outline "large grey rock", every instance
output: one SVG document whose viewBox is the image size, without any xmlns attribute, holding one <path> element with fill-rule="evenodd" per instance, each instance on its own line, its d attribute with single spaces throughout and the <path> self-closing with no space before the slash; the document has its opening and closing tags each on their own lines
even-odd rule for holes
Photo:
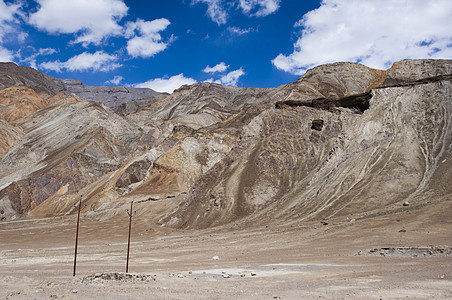
<svg viewBox="0 0 452 300">
<path fill-rule="evenodd" d="M 0 90 L 13 86 L 25 86 L 32 89 L 38 93 L 42 95 L 51 96 L 56 94 L 64 90 L 64 84 L 59 80 L 53 77 L 47 75 L 43 73 L 32 68 L 23 66 L 19 66 L 11 62 L 0 62 Z"/>
<path fill-rule="evenodd" d="M 63 79 L 64 89 L 64 93 L 72 93 L 87 101 L 102 103 L 108 107 L 114 109 L 120 106 L 120 105 L 135 101 L 147 100 L 147 106 L 158 100 L 157 96 L 161 94 L 151 89 L 145 88 L 119 87 L 91 86 L 83 85 L 81 81 L 77 80 Z"/>
</svg>

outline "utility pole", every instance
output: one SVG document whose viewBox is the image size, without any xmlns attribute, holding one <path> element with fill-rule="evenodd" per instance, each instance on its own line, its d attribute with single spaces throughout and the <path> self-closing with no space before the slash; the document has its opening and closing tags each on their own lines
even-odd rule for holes
<svg viewBox="0 0 452 300">
<path fill-rule="evenodd" d="M 129 259 L 130 248 L 131 232 L 132 219 L 136 214 L 136 210 L 132 215 L 132 211 L 133 201 L 131 202 L 130 213 L 128 209 L 127 212 L 127 213 L 129 217 L 129 229 L 128 240 L 127 257 L 126 269 L 126 273 L 128 273 Z"/>
<path fill-rule="evenodd" d="M 78 242 L 79 228 L 80 212 L 86 208 L 86 203 L 85 206 L 83 208 L 81 207 L 82 195 L 80 197 L 78 208 L 74 202 L 74 207 L 78 212 L 77 220 L 76 235 L 75 246 L 74 265 L 73 272 L 73 276 L 75 276 L 76 272 L 76 268 L 77 252 Z"/>
</svg>

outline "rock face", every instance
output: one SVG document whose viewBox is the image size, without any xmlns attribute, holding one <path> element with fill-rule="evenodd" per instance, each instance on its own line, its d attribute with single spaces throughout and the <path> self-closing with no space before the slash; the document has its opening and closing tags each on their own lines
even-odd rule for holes
<svg viewBox="0 0 452 300">
<path fill-rule="evenodd" d="M 203 83 L 182 87 L 170 95 L 154 95 L 146 99 L 124 103 L 118 98 L 103 99 L 109 88 L 83 87 L 79 81 L 62 81 L 66 88 L 97 91 L 91 100 L 100 100 L 115 109 L 71 95 L 61 95 L 39 94 L 30 82 L 17 76 L 14 90 L 9 85 L 0 91 L 2 106 L 0 161 L 0 205 L 9 206 L 8 214 L 31 214 L 37 216 L 48 216 L 70 213 L 73 204 L 82 194 L 92 216 L 113 217 L 118 206 L 132 200 L 143 203 L 148 220 L 165 226 L 202 228 L 235 222 L 252 225 L 318 220 L 377 214 L 409 202 L 410 208 L 434 201 L 446 201 L 452 194 L 452 187 L 449 182 L 452 177 L 452 105 L 451 88 L 452 60 L 405 60 L 385 71 L 371 69 L 358 64 L 338 63 L 316 67 L 295 82 L 275 88 L 263 89 L 232 87 Z M 33 71 L 23 78 L 49 78 Z M 124 87 L 114 93 L 127 93 Z"/>
<path fill-rule="evenodd" d="M 149 105 L 151 104 L 159 99 L 157 96 L 161 94 L 151 89 L 145 88 L 117 87 L 95 86 L 84 86 L 80 80 L 62 79 L 61 81 L 64 86 L 63 92 L 68 94 L 72 93 L 85 100 L 104 104 L 111 109 L 115 109 L 124 104 L 130 103 L 130 102 L 147 100 L 145 105 Z"/>
<path fill-rule="evenodd" d="M 85 100 L 95 102 L 102 103 L 111 108 L 115 109 L 122 105 L 132 102 L 138 101 L 138 107 L 149 105 L 167 95 L 166 93 L 159 93 L 151 89 L 145 88 L 117 87 L 85 86 L 80 80 L 68 79 L 58 79 L 47 75 L 29 67 L 19 66 L 13 63 L 0 63 L 0 91 L 12 87 L 26 87 L 34 91 L 44 98 L 52 96 L 62 92 L 66 94 L 74 94 Z"/>
<path fill-rule="evenodd" d="M 27 87 L 33 90 L 37 93 L 44 96 L 51 96 L 56 94 L 60 92 L 64 89 L 64 84 L 59 80 L 53 77 L 47 75 L 36 70 L 32 68 L 22 66 L 18 66 L 13 63 L 0 63 L 0 90 L 10 87 L 15 86 L 22 86 Z"/>
</svg>

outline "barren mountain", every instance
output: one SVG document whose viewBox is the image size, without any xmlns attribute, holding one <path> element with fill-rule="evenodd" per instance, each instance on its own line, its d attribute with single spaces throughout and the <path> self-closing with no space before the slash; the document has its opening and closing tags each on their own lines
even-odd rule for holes
<svg viewBox="0 0 452 300">
<path fill-rule="evenodd" d="M 262 89 L 234 87 L 205 83 L 183 86 L 170 95 L 122 87 L 112 88 L 82 86 L 80 81 L 56 79 L 30 68 L 0 63 L 0 292 L 2 298 L 43 299 L 69 298 L 98 299 L 145 299 L 150 297 L 166 299 L 403 299 L 452 299 L 451 245 L 452 219 L 452 60 L 406 60 L 396 63 L 389 70 L 374 70 L 358 64 L 338 63 L 320 66 L 310 70 L 297 81 L 275 88 Z M 82 212 L 76 278 L 72 277 L 76 212 L 73 205 L 80 199 L 87 208 Z M 130 269 L 133 273 L 123 274 L 128 224 L 133 224 Z M 131 220 L 126 213 L 132 202 L 136 214 Z"/>
<path fill-rule="evenodd" d="M 152 222 L 168 226 L 201 228 L 234 222 L 250 224 L 298 222 L 303 220 L 341 218 L 394 210 L 406 202 L 419 205 L 450 199 L 452 188 L 448 183 L 452 177 L 452 127 L 451 123 L 452 101 L 450 92 L 452 60 L 407 60 L 395 64 L 386 71 L 371 69 L 354 63 L 338 63 L 316 67 L 295 82 L 275 88 L 260 89 L 233 87 L 204 83 L 181 87 L 171 95 L 157 94 L 151 90 L 134 90 L 133 97 L 118 99 L 117 93 L 131 93 L 129 88 L 84 87 L 81 82 L 55 79 L 34 70 L 9 64 L 1 64 L 3 88 L 0 92 L 2 143 L 0 149 L 4 154 L 0 163 L 0 202 L 6 218 L 23 215 L 50 216 L 72 213 L 72 205 L 81 195 L 90 208 L 90 214 L 99 218 L 113 218 L 118 207 L 132 200 L 143 202 Z M 56 95 L 60 91 L 71 91 L 78 95 Z"/>
<path fill-rule="evenodd" d="M 23 66 L 18 66 L 13 63 L 0 63 L 0 90 L 12 87 L 28 88 L 34 91 L 44 99 L 62 92 L 65 94 L 74 94 L 82 98 L 87 101 L 102 103 L 111 108 L 116 109 L 121 106 L 126 106 L 130 102 L 136 102 L 140 106 L 149 105 L 167 95 L 166 93 L 160 93 L 147 88 L 117 87 L 95 86 L 84 86 L 80 80 L 68 79 L 60 79 L 49 76 L 32 68 Z"/>
<path fill-rule="evenodd" d="M 149 105 L 161 98 L 161 96 L 166 96 L 166 93 L 159 93 L 151 89 L 147 88 L 117 87 L 95 86 L 84 86 L 80 80 L 66 79 L 61 80 L 64 86 L 63 92 L 67 94 L 74 94 L 85 100 L 95 102 L 102 103 L 112 109 L 117 109 L 118 107 L 126 105 L 131 102 L 141 103 L 141 105 Z"/>
</svg>

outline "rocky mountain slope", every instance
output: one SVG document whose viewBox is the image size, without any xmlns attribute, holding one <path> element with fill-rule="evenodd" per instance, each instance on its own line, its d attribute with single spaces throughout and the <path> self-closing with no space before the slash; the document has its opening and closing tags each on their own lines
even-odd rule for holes
<svg viewBox="0 0 452 300">
<path fill-rule="evenodd" d="M 406 60 L 396 63 L 385 72 L 350 63 L 338 63 L 316 67 L 295 82 L 275 88 L 260 89 L 223 86 L 204 82 L 182 87 L 170 95 L 138 91 L 136 96 L 122 100 L 103 92 L 104 88 L 80 88 L 78 82 L 57 80 L 32 69 L 0 63 L 0 159 L 0 207 L 3 219 L 26 215 L 50 216 L 73 213 L 72 204 L 81 197 L 89 209 L 87 215 L 95 219 L 113 218 L 120 207 L 135 200 L 150 223 L 168 226 L 201 228 L 230 223 L 238 223 L 251 225 L 298 222 L 303 220 L 364 217 L 398 210 L 407 202 L 414 206 L 451 200 L 452 156 L 452 99 L 451 94 L 452 60 Z M 67 94 L 68 86 L 74 87 L 74 82 L 84 93 Z M 128 88 L 110 88 L 125 94 Z"/>
<path fill-rule="evenodd" d="M 108 107 L 114 110 L 131 102 L 142 103 L 142 106 L 151 104 L 161 98 L 159 96 L 166 96 L 166 93 L 159 93 L 151 89 L 147 88 L 116 87 L 96 86 L 84 86 L 80 80 L 64 79 L 60 81 L 63 83 L 64 87 L 62 91 L 67 94 L 74 94 L 85 100 L 104 104 Z"/>
<path fill-rule="evenodd" d="M 26 87 L 34 91 L 44 98 L 50 97 L 62 92 L 67 95 L 74 94 L 87 101 L 102 103 L 112 109 L 117 109 L 121 106 L 125 106 L 130 102 L 135 102 L 142 106 L 149 105 L 167 95 L 166 93 L 159 93 L 151 89 L 145 88 L 119 87 L 93 86 L 84 86 L 80 80 L 68 79 L 60 79 L 49 76 L 29 67 L 18 66 L 13 63 L 0 63 L 0 90 L 12 87 Z"/>
</svg>

